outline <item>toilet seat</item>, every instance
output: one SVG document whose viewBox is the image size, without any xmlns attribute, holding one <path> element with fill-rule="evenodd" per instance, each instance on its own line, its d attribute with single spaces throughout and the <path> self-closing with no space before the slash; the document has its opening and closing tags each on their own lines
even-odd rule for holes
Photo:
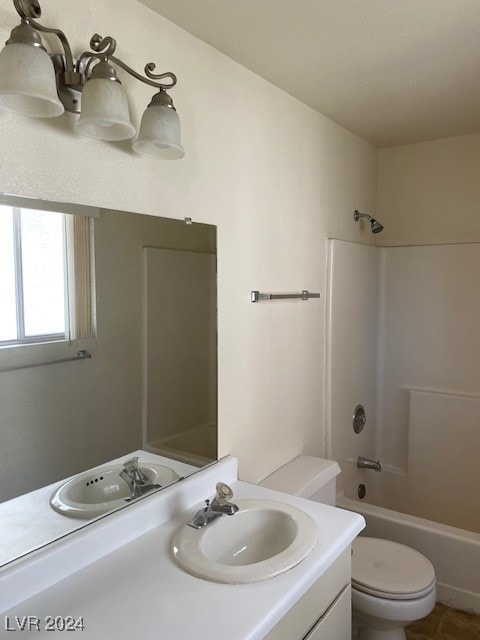
<svg viewBox="0 0 480 640">
<path fill-rule="evenodd" d="M 435 586 L 435 574 L 433 566 L 428 559 L 418 552 L 404 545 L 387 540 L 360 536 L 353 542 L 352 573 L 352 588 L 379 598 L 395 600 L 409 600 L 419 598 L 430 593 Z"/>
</svg>

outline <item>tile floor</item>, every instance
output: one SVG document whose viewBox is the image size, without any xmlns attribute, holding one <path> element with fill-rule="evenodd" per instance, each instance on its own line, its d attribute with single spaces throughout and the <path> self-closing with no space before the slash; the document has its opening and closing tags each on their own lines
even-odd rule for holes
<svg viewBox="0 0 480 640">
<path fill-rule="evenodd" d="M 406 628 L 406 634 L 407 640 L 480 640 L 480 616 L 452 609 L 438 603 L 430 615 Z"/>
</svg>

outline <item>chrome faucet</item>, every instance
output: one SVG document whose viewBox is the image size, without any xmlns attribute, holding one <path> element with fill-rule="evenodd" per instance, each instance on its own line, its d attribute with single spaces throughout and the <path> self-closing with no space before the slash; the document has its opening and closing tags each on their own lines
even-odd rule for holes
<svg viewBox="0 0 480 640">
<path fill-rule="evenodd" d="M 148 477 L 141 470 L 138 466 L 138 457 L 131 458 L 133 459 L 128 460 L 123 463 L 124 468 L 119 474 L 127 483 L 131 491 L 131 496 L 125 500 L 129 501 L 140 497 L 153 490 L 161 487 L 161 485 L 152 483 Z"/>
<path fill-rule="evenodd" d="M 371 469 L 376 471 L 379 472 L 382 470 L 381 464 L 379 460 L 376 461 L 360 456 L 357 459 L 357 468 Z"/>
<path fill-rule="evenodd" d="M 193 519 L 186 524 L 196 529 L 200 529 L 222 515 L 233 515 L 239 510 L 238 506 L 230 502 L 233 497 L 233 491 L 227 484 L 220 482 L 216 484 L 216 493 L 213 500 L 205 500 L 206 506 L 197 512 Z"/>
</svg>

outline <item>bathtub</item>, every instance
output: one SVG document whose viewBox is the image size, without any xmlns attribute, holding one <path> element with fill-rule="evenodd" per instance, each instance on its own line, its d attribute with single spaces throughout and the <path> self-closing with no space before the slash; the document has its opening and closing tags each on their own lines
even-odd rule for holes
<svg viewBox="0 0 480 640">
<path fill-rule="evenodd" d="M 351 499 L 343 493 L 337 496 L 337 506 L 364 515 L 367 525 L 362 534 L 396 541 L 407 545 L 419 551 L 431 561 L 435 568 L 437 580 L 437 600 L 445 605 L 462 610 L 480 614 L 480 534 L 471 532 L 374 505 L 361 500 Z"/>
<path fill-rule="evenodd" d="M 215 424 L 203 424 L 182 432 L 165 437 L 156 441 L 144 443 L 143 448 L 149 452 L 168 457 L 190 464 L 201 467 L 212 462 L 217 459 L 216 440 L 216 434 L 217 432 Z"/>
</svg>

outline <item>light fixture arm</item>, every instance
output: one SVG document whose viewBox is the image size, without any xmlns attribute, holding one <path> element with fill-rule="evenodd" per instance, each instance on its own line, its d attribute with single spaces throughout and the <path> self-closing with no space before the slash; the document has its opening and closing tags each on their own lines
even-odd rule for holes
<svg viewBox="0 0 480 640">
<path fill-rule="evenodd" d="M 177 78 L 172 72 L 168 72 L 160 74 L 153 73 L 157 65 L 152 62 L 147 63 L 144 69 L 145 77 L 138 73 L 121 60 L 114 55 L 116 47 L 116 40 L 110 36 L 103 37 L 98 34 L 94 34 L 90 41 L 90 47 L 96 53 L 86 52 L 81 55 L 80 60 L 88 58 L 96 58 L 101 61 L 109 63 L 113 63 L 141 82 L 159 89 L 166 90 L 175 86 L 177 82 Z M 158 81 L 168 77 L 172 81 L 166 84 Z"/>
<path fill-rule="evenodd" d="M 15 8 L 23 21 L 28 24 L 37 31 L 45 33 L 52 33 L 58 37 L 63 47 L 65 59 L 65 72 L 72 73 L 76 72 L 73 56 L 70 44 L 64 32 L 58 29 L 45 27 L 33 19 L 41 17 L 41 8 L 38 0 L 13 0 Z"/>
<path fill-rule="evenodd" d="M 41 8 L 38 0 L 13 0 L 14 5 L 17 12 L 22 19 L 25 18 L 39 18 L 41 15 Z"/>
<path fill-rule="evenodd" d="M 144 83 L 153 87 L 166 90 L 175 86 L 177 82 L 176 76 L 171 72 L 167 72 L 160 74 L 154 74 L 153 72 L 156 67 L 156 64 L 152 62 L 147 63 L 144 69 L 145 77 L 136 72 L 122 61 L 113 55 L 110 60 L 132 76 Z M 170 78 L 171 82 L 167 84 L 159 82 L 157 81 L 164 78 Z"/>
</svg>

